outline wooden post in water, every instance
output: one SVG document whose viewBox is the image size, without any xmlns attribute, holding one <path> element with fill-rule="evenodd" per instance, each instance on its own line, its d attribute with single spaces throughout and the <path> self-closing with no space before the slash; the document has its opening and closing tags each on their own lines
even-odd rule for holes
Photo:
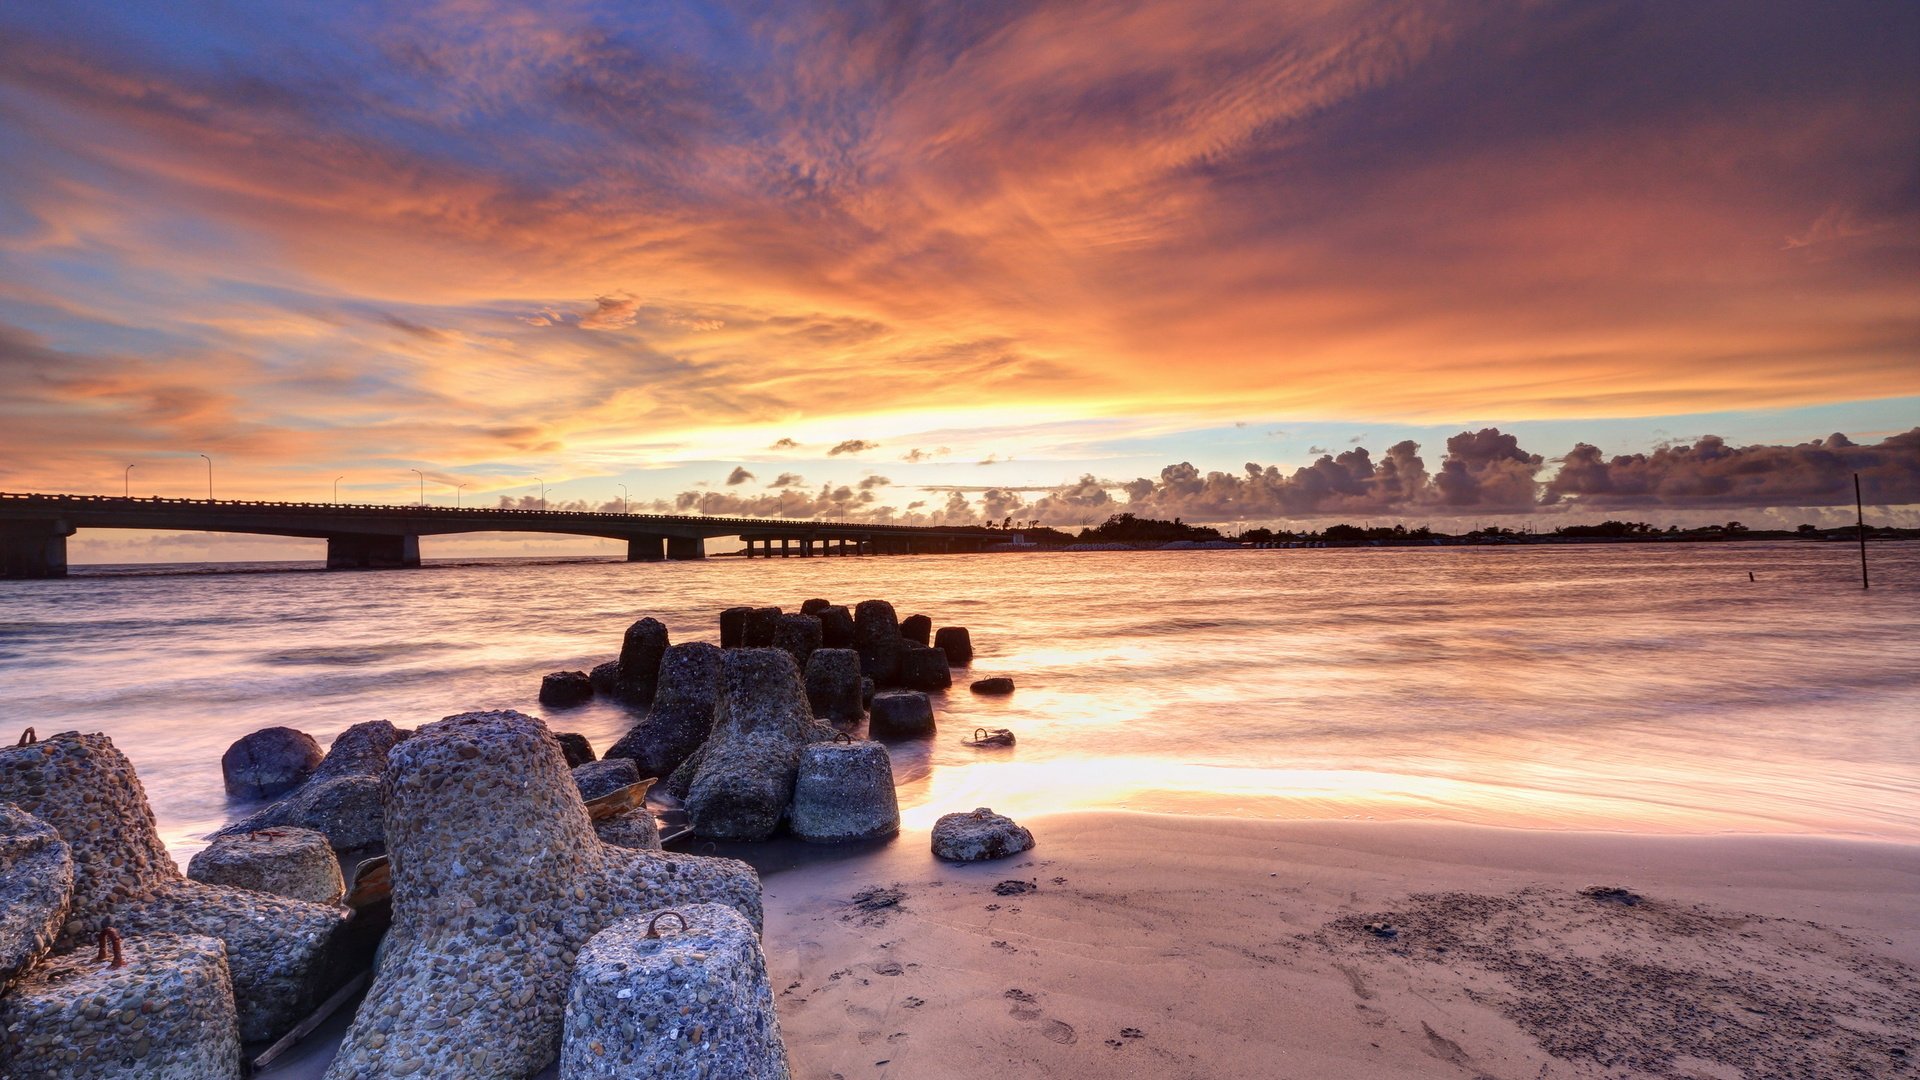
<svg viewBox="0 0 1920 1080">
<path fill-rule="evenodd" d="M 1853 477 L 1856 491 L 1856 502 L 1858 537 L 1862 575 L 1862 590 L 1869 588 L 1869 583 L 1866 552 L 1866 536 L 1864 522 L 1864 515 L 1859 476 L 1856 472 Z"/>
</svg>

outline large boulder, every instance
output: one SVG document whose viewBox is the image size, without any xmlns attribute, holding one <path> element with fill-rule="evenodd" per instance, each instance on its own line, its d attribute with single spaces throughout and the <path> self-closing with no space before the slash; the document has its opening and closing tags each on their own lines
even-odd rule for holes
<svg viewBox="0 0 1920 1080">
<path fill-rule="evenodd" d="M 395 751 L 385 781 L 392 882 L 392 925 L 371 987 L 326 1074 L 327 1080 L 372 1080 L 390 1077 L 531 1077 L 559 1057 L 568 979 L 578 952 L 594 934 L 623 918 L 661 907 L 703 903 L 725 904 L 757 928 L 761 911 L 759 881 L 750 866 L 730 860 L 636 851 L 609 846 L 597 838 L 557 743 L 540 720 L 514 712 L 466 713 L 427 725 Z"/>
<path fill-rule="evenodd" d="M 691 782 L 685 802 L 691 825 L 698 836 L 725 840 L 762 840 L 774 833 L 790 801 L 797 760 L 813 729 L 813 719 L 803 683 L 790 655 L 783 650 L 746 648 L 724 654 L 723 691 L 711 736 L 702 749 L 700 769 Z"/>
<path fill-rule="evenodd" d="M 724 609 L 720 614 L 719 620 L 721 643 L 722 649 L 741 648 L 744 639 L 745 623 L 748 615 L 754 608 L 747 606 L 738 606 Z"/>
<path fill-rule="evenodd" d="M 574 670 L 553 672 L 543 676 L 537 699 L 541 704 L 553 707 L 567 707 L 583 704 L 592 699 L 594 691 L 591 678 L 586 672 Z"/>
<path fill-rule="evenodd" d="M 0 803 L 0 996 L 13 980 L 50 950 L 69 914 L 74 883 L 72 852 L 53 827 L 9 803 Z"/>
<path fill-rule="evenodd" d="M 941 627 L 934 635 L 933 646 L 942 650 L 951 665 L 964 667 L 970 665 L 974 655 L 969 630 L 965 627 Z"/>
<path fill-rule="evenodd" d="M 822 646 L 828 648 L 855 648 L 856 628 L 853 615 L 847 607 L 840 605 L 831 605 L 817 613 L 822 625 Z"/>
<path fill-rule="evenodd" d="M 1011 820 L 986 808 L 979 808 L 969 813 L 946 814 L 937 820 L 931 838 L 933 854 L 942 859 L 959 862 L 979 861 L 1002 858 L 1031 849 L 1034 845 L 1033 834 Z"/>
<path fill-rule="evenodd" d="M 890 757 L 884 745 L 870 740 L 816 742 L 806 747 L 801 755 L 790 814 L 791 831 L 802 840 L 819 843 L 854 841 L 895 835 L 899 831 L 900 821 Z"/>
<path fill-rule="evenodd" d="M 935 719 L 930 700 L 924 692 L 900 690 L 877 693 L 872 700 L 869 721 L 869 734 L 876 739 L 900 740 L 931 737 L 935 731 Z"/>
<path fill-rule="evenodd" d="M 309 781 L 271 805 L 215 832 L 216 837 L 287 826 L 312 829 L 325 835 L 336 852 L 361 855 L 378 852 L 385 836 L 379 783 L 386 768 L 388 752 L 412 733 L 383 720 L 354 725 L 336 737 L 326 756 Z"/>
<path fill-rule="evenodd" d="M 608 697 L 618 697 L 620 674 L 619 661 L 617 659 L 594 666 L 589 673 L 590 684 L 595 693 Z"/>
<path fill-rule="evenodd" d="M 653 1080 L 788 1080 L 790 1074 L 762 949 L 751 924 L 730 908 L 714 904 L 693 904 L 625 919 L 596 934 L 581 951 L 572 971 L 567 1000 L 559 1073 L 562 1080 L 608 1080 L 631 1077 Z"/>
<path fill-rule="evenodd" d="M 225 788 L 228 795 L 238 799 L 253 800 L 277 797 L 305 782 L 326 756 L 318 743 L 309 735 L 290 727 L 276 726 L 255 731 L 233 742 L 223 755 L 221 763 Z"/>
<path fill-rule="evenodd" d="M 741 647 L 750 648 L 764 648 L 773 646 L 776 632 L 783 612 L 776 606 L 750 608 L 743 623 Z"/>
<path fill-rule="evenodd" d="M 0 1064 L 9 1080 L 236 1080 L 242 1076 L 241 1039 L 236 1013 L 236 984 L 231 980 L 226 946 L 216 937 L 148 932 L 101 944 L 105 960 L 89 949 L 54 958 L 30 973 L 0 1003 Z"/>
<path fill-rule="evenodd" d="M 207 884 L 243 888 L 328 906 L 339 905 L 346 890 L 340 866 L 325 836 L 313 830 L 283 827 L 252 833 L 218 837 L 189 860 L 188 878 Z"/>
<path fill-rule="evenodd" d="M 787 614 L 781 616 L 776 625 L 772 645 L 789 653 L 793 658 L 797 668 L 804 670 L 809 658 L 815 650 L 821 648 L 822 636 L 821 622 L 817 616 L 806 614 Z"/>
<path fill-rule="evenodd" d="M 619 696 L 630 703 L 643 704 L 651 702 L 655 694 L 659 667 L 662 656 L 670 643 L 667 628 L 656 619 L 642 618 L 631 625 L 626 632 L 619 658 Z"/>
<path fill-rule="evenodd" d="M 830 600 L 822 598 L 812 598 L 803 602 L 800 611 L 804 614 L 817 616 L 827 609 L 833 606 Z"/>
<path fill-rule="evenodd" d="M 988 696 L 1002 696 L 1012 694 L 1015 689 L 1014 681 L 1010 678 L 1002 676 L 980 679 L 971 683 L 970 688 L 973 693 Z"/>
<path fill-rule="evenodd" d="M 570 770 L 583 801 L 588 802 L 637 783 L 642 779 L 634 761 L 626 758 L 610 757 L 606 760 L 579 765 Z"/>
<path fill-rule="evenodd" d="M 945 690 L 953 684 L 948 658 L 941 649 L 908 645 L 900 658 L 900 681 L 902 685 L 911 689 L 930 691 Z"/>
<path fill-rule="evenodd" d="M 881 686 L 893 685 L 897 681 L 900 655 L 904 644 L 892 604 L 881 600 L 868 600 L 860 603 L 855 610 L 855 646 L 861 657 L 863 673 L 873 678 Z"/>
<path fill-rule="evenodd" d="M 155 933 L 201 933 L 226 942 L 238 1002 L 241 1037 L 247 1040 L 275 1038 L 300 1020 L 330 991 L 343 916 L 337 909 L 250 890 L 204 884 L 186 879 L 167 853 L 134 768 L 105 735 L 65 732 L 29 746 L 0 749 L 0 801 L 11 801 L 58 831 L 73 855 L 74 879 L 72 910 L 56 941 L 56 950 L 91 943 L 108 923 L 129 939 Z"/>
<path fill-rule="evenodd" d="M 914 644 L 924 647 L 928 646 L 932 628 L 932 619 L 924 614 L 913 614 L 900 621 L 900 631 L 903 639 Z"/>
<path fill-rule="evenodd" d="M 805 668 L 805 685 L 810 706 L 816 718 L 842 724 L 856 723 L 865 715 L 861 691 L 861 674 L 858 654 L 851 649 L 819 649 L 810 656 Z"/>
<path fill-rule="evenodd" d="M 642 777 L 667 777 L 704 743 L 712 729 L 720 696 L 723 651 L 710 643 L 698 642 L 670 646 L 660 664 L 659 686 L 650 712 L 606 752 L 606 758 L 626 758 L 635 761 Z"/>
<path fill-rule="evenodd" d="M 656 851 L 663 850 L 657 819 L 648 807 L 639 806 L 620 814 L 594 821 L 594 830 L 597 837 L 606 844 L 635 850 Z"/>
</svg>

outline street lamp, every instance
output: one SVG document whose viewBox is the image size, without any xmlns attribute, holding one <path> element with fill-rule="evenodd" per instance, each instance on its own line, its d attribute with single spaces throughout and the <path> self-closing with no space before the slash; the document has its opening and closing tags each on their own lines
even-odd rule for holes
<svg viewBox="0 0 1920 1080">
<path fill-rule="evenodd" d="M 623 514 L 630 513 L 628 506 L 628 493 L 626 485 L 620 483 L 619 487 L 621 488 L 623 497 L 622 498 Z"/>
<path fill-rule="evenodd" d="M 130 471 L 136 465 L 128 463 L 123 474 L 123 496 L 130 499 Z"/>
<path fill-rule="evenodd" d="M 546 509 L 546 487 L 543 478 L 535 477 L 540 486 L 540 509 L 544 512 Z"/>
<path fill-rule="evenodd" d="M 208 500 L 213 502 L 213 464 L 212 459 L 207 455 L 203 453 L 198 454 L 207 462 L 208 484 Z"/>
<path fill-rule="evenodd" d="M 419 505 L 424 506 L 424 474 L 421 470 L 415 469 L 410 469 L 410 471 L 414 471 L 419 478 Z"/>
<path fill-rule="evenodd" d="M 338 486 L 341 480 L 344 479 L 344 475 L 335 478 L 333 482 L 333 501 L 336 506 L 339 502 Z"/>
</svg>

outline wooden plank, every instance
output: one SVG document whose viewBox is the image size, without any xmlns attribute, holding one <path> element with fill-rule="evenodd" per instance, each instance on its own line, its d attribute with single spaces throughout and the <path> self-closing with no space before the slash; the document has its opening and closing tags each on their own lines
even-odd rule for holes
<svg viewBox="0 0 1920 1080">
<path fill-rule="evenodd" d="M 361 971 L 341 987 L 314 1011 L 285 1035 L 253 1059 L 252 1068 L 256 1071 L 263 1069 L 305 1037 L 310 1034 L 345 1003 L 366 986 L 371 976 L 371 971 Z"/>
</svg>

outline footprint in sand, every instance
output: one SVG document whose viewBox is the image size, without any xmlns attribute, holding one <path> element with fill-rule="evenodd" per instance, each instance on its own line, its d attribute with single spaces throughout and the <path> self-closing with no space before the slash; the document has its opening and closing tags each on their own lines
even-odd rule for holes
<svg viewBox="0 0 1920 1080">
<path fill-rule="evenodd" d="M 1077 1041 L 1077 1035 L 1075 1029 L 1070 1025 L 1058 1020 L 1050 1020 L 1041 1028 L 1041 1034 L 1049 1040 L 1062 1045 L 1069 1045 Z"/>
<path fill-rule="evenodd" d="M 1017 988 L 1007 990 L 1003 996 L 1012 1003 L 1010 1013 L 1014 1018 L 1022 1020 L 1033 1020 L 1041 1017 L 1044 1013 L 1038 1006 L 1035 996 Z"/>
</svg>

